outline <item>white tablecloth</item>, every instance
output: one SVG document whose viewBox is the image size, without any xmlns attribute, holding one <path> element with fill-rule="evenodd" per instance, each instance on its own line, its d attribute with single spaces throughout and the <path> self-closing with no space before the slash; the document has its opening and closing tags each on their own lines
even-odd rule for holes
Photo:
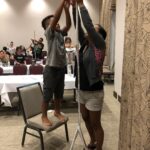
<svg viewBox="0 0 150 150">
<path fill-rule="evenodd" d="M 13 74 L 13 66 L 9 66 L 3 67 L 2 65 L 3 70 L 3 74 Z"/>
<path fill-rule="evenodd" d="M 32 83 L 39 82 L 40 82 L 42 86 L 43 82 L 43 75 L 10 75 L 8 76 L 0 76 L 0 89 L 1 101 L 4 102 L 5 107 L 6 106 L 11 106 L 11 103 L 9 99 L 8 92 L 16 92 L 16 87 Z M 72 74 L 66 74 L 65 77 L 65 89 L 75 89 L 75 79 Z"/>
</svg>

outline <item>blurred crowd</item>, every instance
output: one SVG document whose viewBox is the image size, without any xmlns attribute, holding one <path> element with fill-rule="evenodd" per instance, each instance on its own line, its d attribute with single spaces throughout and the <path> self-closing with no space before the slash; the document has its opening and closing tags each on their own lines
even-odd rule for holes
<svg viewBox="0 0 150 150">
<path fill-rule="evenodd" d="M 7 65 L 6 66 L 10 64 L 10 62 L 14 61 L 14 64 L 26 64 L 26 61 L 27 57 L 30 57 L 35 60 L 39 60 L 44 59 L 42 53 L 44 48 L 43 39 L 44 38 L 39 38 L 39 40 L 31 39 L 31 43 L 29 47 L 28 48 L 24 48 L 26 47 L 22 45 L 16 46 L 15 45 L 13 41 L 12 40 L 8 46 L 4 46 L 0 52 L 0 62 L 3 66 Z"/>
<path fill-rule="evenodd" d="M 14 42 L 12 40 L 8 46 L 4 46 L 0 52 L 0 65 L 7 66 L 17 64 L 28 64 L 27 62 L 28 58 L 32 58 L 30 59 L 38 61 L 42 60 L 46 61 L 45 58 L 46 60 L 45 56 L 47 55 L 47 51 L 44 51 L 44 49 L 43 38 L 41 37 L 40 36 L 39 40 L 31 39 L 31 43 L 26 49 L 26 47 L 22 45 L 18 46 L 15 46 Z M 72 43 L 72 41 L 70 37 L 65 37 L 65 41 L 64 45 L 66 50 L 66 58 L 67 62 L 66 71 L 67 72 L 73 73 L 74 67 L 75 54 L 76 50 L 75 46 Z"/>
</svg>

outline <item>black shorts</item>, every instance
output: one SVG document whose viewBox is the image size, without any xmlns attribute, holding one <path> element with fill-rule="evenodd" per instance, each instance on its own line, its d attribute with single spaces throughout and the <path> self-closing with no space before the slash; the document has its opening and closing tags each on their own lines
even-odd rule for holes
<svg viewBox="0 0 150 150">
<path fill-rule="evenodd" d="M 44 81 L 43 88 L 44 99 L 47 103 L 48 102 L 53 98 L 53 94 L 55 99 L 61 99 L 63 98 L 64 90 L 64 84 L 65 72 L 65 68 L 59 68 L 47 66 L 46 65 L 44 70 L 43 77 L 43 83 Z"/>
</svg>

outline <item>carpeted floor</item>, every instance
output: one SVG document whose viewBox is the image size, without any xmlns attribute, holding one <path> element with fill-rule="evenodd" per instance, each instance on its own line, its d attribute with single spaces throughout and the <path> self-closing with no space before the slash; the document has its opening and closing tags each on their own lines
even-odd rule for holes
<svg viewBox="0 0 150 150">
<path fill-rule="evenodd" d="M 23 130 L 24 124 L 22 115 L 17 116 L 17 112 L 13 109 L 4 109 L 0 111 L 0 150 L 40 150 L 40 140 L 31 136 L 27 135 L 24 147 L 21 147 L 21 141 Z M 65 136 L 64 127 L 63 126 L 59 128 L 54 131 L 47 134 L 44 133 L 44 138 L 45 150 L 69 150 L 78 124 L 77 123 L 78 119 L 77 106 L 73 100 L 73 95 L 71 91 L 67 91 L 66 93 L 65 91 L 65 102 L 63 102 L 62 107 L 62 111 L 66 113 L 68 115 L 69 119 L 68 126 L 70 142 L 68 143 L 67 144 Z M 102 123 L 105 133 L 105 137 L 104 141 L 103 150 L 117 150 L 118 146 L 118 141 L 119 123 L 120 105 L 117 101 L 113 96 L 113 86 L 112 84 L 108 84 L 106 85 L 105 86 L 105 102 L 103 107 L 102 118 Z M 76 141 L 75 140 L 74 150 L 83 150 L 83 144 L 79 135 L 78 134 Z M 89 141 L 89 137 L 86 129 L 82 120 L 81 119 L 81 124 L 82 130 L 86 143 L 90 142 Z"/>
</svg>

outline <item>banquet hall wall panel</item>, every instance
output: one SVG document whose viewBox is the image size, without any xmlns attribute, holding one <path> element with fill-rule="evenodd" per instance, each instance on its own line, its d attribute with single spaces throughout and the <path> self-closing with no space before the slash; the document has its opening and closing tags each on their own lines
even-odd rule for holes
<svg viewBox="0 0 150 150">
<path fill-rule="evenodd" d="M 44 31 L 41 26 L 41 20 L 46 16 L 53 13 L 56 9 L 60 1 L 61 0 L 1 0 L 0 3 L 0 18 L 1 22 L 0 29 L 0 49 L 4 46 L 9 46 L 7 45 L 11 42 L 9 41 L 14 41 L 15 45 L 25 45 L 26 49 L 30 45 L 31 41 L 30 39 L 36 37 L 34 38 L 39 39 L 39 37 L 44 37 L 45 49 L 46 50 L 47 49 L 46 42 L 44 35 Z M 93 1 L 89 0 L 85 0 L 85 3 L 92 17 L 94 24 L 99 23 L 99 4 L 98 6 L 99 0 L 95 0 Z M 70 31 L 68 35 L 72 37 L 74 44 L 76 40 L 74 26 L 73 24 Z M 61 20 L 60 24 L 62 27 L 65 23 L 64 12 Z M 72 12 L 71 9 L 70 12 Z"/>
</svg>

